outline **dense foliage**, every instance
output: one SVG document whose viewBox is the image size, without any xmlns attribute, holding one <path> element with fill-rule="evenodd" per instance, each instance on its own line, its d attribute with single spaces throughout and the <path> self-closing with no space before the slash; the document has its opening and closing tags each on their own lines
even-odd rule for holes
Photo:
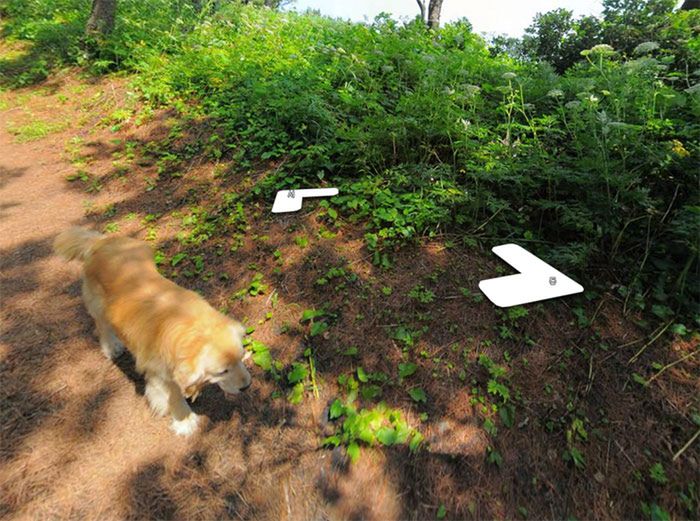
<svg viewBox="0 0 700 521">
<path fill-rule="evenodd" d="M 277 175 L 265 178 L 255 191 L 269 195 L 277 188 L 328 181 L 342 189 L 337 201 L 343 214 L 367 223 L 367 242 L 381 264 L 389 265 L 388 246 L 444 231 L 456 231 L 467 240 L 496 238 L 500 241 L 524 241 L 540 256 L 589 283 L 613 280 L 628 307 L 651 308 L 662 319 L 679 310 L 686 314 L 698 313 L 700 204 L 698 186 L 700 147 L 700 77 L 686 64 L 698 62 L 700 39 L 691 29 L 700 25 L 700 12 L 664 13 L 666 30 L 657 41 L 636 41 L 632 50 L 599 45 L 565 57 L 577 61 L 560 76 L 547 64 L 495 55 L 465 21 L 430 32 L 419 22 L 401 24 L 381 15 L 369 26 L 234 4 L 199 10 L 190 2 L 122 0 L 115 31 L 91 65 L 98 70 L 125 68 L 135 71 L 138 87 L 150 103 L 173 105 L 187 117 L 209 120 L 216 131 L 200 148 L 215 157 L 234 157 L 244 169 L 251 161 L 285 159 Z M 81 62 L 81 28 L 90 9 L 87 0 L 11 1 L 4 7 L 6 35 L 34 41 L 39 48 L 51 48 L 53 58 Z"/>
<path fill-rule="evenodd" d="M 700 51 L 697 38 L 699 19 L 697 11 L 673 12 L 677 2 L 673 0 L 602 0 L 603 9 L 600 17 L 590 16 L 574 17 L 572 11 L 563 8 L 537 14 L 521 40 L 512 40 L 502 37 L 496 39 L 496 50 L 508 51 L 511 55 L 528 59 L 548 61 L 559 73 L 563 72 L 580 60 L 580 52 L 599 44 L 609 44 L 626 57 L 634 56 L 637 47 L 651 41 L 658 42 L 663 53 L 674 56 L 672 63 L 673 69 L 686 72 L 696 70 L 700 65 Z"/>
</svg>

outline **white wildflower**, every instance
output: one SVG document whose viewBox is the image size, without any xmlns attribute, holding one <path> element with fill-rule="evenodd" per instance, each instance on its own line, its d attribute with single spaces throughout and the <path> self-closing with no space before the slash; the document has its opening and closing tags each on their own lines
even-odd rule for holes
<svg viewBox="0 0 700 521">
<path fill-rule="evenodd" d="M 638 44 L 632 52 L 636 55 L 647 54 L 655 50 L 659 49 L 659 44 L 654 41 L 648 41 Z"/>
<path fill-rule="evenodd" d="M 613 54 L 615 51 L 613 47 L 607 44 L 598 44 L 590 49 L 591 53 L 594 54 L 603 54 L 601 55 Z"/>
</svg>

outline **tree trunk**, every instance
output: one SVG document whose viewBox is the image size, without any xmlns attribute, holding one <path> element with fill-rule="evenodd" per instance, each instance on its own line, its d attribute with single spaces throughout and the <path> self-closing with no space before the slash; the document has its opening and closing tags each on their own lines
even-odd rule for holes
<svg viewBox="0 0 700 521">
<path fill-rule="evenodd" d="M 436 29 L 439 27 L 441 10 L 442 6 L 443 0 L 430 0 L 428 14 L 428 27 L 431 29 Z"/>
<path fill-rule="evenodd" d="M 424 22 L 426 21 L 425 10 L 425 5 L 424 1 L 420 0 L 416 0 L 420 9 L 420 16 L 422 21 Z"/>
<path fill-rule="evenodd" d="M 91 12 L 89 19 L 86 26 L 86 33 L 90 36 L 104 37 L 110 33 L 114 27 L 116 11 L 117 0 L 93 0 Z"/>
<path fill-rule="evenodd" d="M 700 0 L 685 0 L 680 9 L 683 10 L 700 9 Z"/>
</svg>

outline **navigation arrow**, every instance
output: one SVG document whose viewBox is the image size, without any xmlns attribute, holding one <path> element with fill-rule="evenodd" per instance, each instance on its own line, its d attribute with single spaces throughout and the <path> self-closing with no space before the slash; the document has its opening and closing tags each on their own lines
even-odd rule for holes
<svg viewBox="0 0 700 521">
<path fill-rule="evenodd" d="M 316 197 L 336 196 L 339 192 L 337 188 L 320 188 L 316 189 L 307 189 L 285 190 L 278 191 L 272 209 L 272 213 L 282 213 L 299 211 L 302 207 L 303 198 Z"/>
<path fill-rule="evenodd" d="M 583 292 L 585 288 L 523 248 L 515 244 L 506 244 L 492 248 L 493 253 L 521 273 L 479 281 L 479 287 L 489 300 L 498 307 L 510 307 Z"/>
</svg>

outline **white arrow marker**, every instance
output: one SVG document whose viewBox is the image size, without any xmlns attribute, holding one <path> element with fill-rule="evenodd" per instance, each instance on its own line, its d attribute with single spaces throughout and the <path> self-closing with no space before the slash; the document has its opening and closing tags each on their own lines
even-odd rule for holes
<svg viewBox="0 0 700 521">
<path fill-rule="evenodd" d="M 272 213 L 282 213 L 299 211 L 302 207 L 302 202 L 304 198 L 315 197 L 325 197 L 337 195 L 339 192 L 337 188 L 320 188 L 316 189 L 306 189 L 286 190 L 278 191 L 272 209 Z"/>
<path fill-rule="evenodd" d="M 509 307 L 579 293 L 585 291 L 582 286 L 526 250 L 515 244 L 507 244 L 491 248 L 494 253 L 521 273 L 513 275 L 479 281 L 479 287 L 489 300 L 498 307 Z"/>
</svg>

